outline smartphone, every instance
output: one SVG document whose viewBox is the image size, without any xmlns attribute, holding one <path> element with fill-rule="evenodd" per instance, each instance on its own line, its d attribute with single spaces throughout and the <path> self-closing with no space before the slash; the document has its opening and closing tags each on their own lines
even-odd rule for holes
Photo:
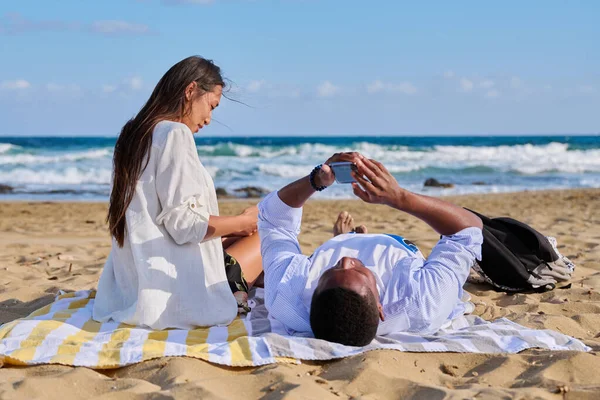
<svg viewBox="0 0 600 400">
<path fill-rule="evenodd" d="M 352 171 L 356 171 L 356 165 L 351 162 L 334 162 L 328 165 L 332 168 L 333 174 L 334 172 L 336 182 L 342 184 L 351 183 L 356 181 L 351 174 Z"/>
</svg>

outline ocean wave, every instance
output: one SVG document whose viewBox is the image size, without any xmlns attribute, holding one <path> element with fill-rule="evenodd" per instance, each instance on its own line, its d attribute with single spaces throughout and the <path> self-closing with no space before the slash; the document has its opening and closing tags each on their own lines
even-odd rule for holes
<svg viewBox="0 0 600 400">
<path fill-rule="evenodd" d="M 528 144 L 507 146 L 459 146 L 441 145 L 418 148 L 394 145 L 389 146 L 365 142 L 357 142 L 347 146 L 334 146 L 317 143 L 313 144 L 307 143 L 284 147 L 262 146 L 253 146 L 231 143 L 227 143 L 214 146 L 197 146 L 202 160 L 207 162 L 213 158 L 218 158 L 230 163 L 234 157 L 237 161 L 246 163 L 255 158 L 257 165 L 263 165 L 259 170 L 280 176 L 297 176 L 291 172 L 295 167 L 288 166 L 308 165 L 322 162 L 336 152 L 357 151 L 368 157 L 381 161 L 393 172 L 403 172 L 418 171 L 427 168 L 449 168 L 454 169 L 477 168 L 487 168 L 504 172 L 515 171 L 519 173 L 532 174 L 550 172 L 584 173 L 600 171 L 600 149 L 588 149 L 570 150 L 569 144 L 554 142 L 543 145 Z M 271 169 L 286 166 L 280 173 Z M 269 163 L 273 166 L 263 166 Z"/>
<path fill-rule="evenodd" d="M 33 164 L 43 164 L 67 162 L 75 162 L 83 160 L 110 158 L 112 155 L 113 149 L 92 149 L 87 151 L 70 153 L 49 155 L 37 154 L 27 154 L 23 153 L 11 155 L 6 155 L 0 156 L 0 165 L 18 164 L 22 165 Z"/>
<path fill-rule="evenodd" d="M 197 150 L 200 157 L 230 157 L 253 158 L 266 158 L 268 159 L 280 157 L 312 154 L 323 155 L 330 155 L 339 150 L 334 146 L 318 144 L 302 144 L 291 146 L 252 146 L 228 142 L 217 145 L 201 145 L 197 146 Z"/>
<path fill-rule="evenodd" d="M 301 177 L 307 175 L 311 171 L 313 167 L 306 165 L 299 165 L 271 164 L 260 164 L 258 167 L 259 172 L 265 175 L 269 176 L 273 176 L 291 178 L 296 178 Z"/>
<path fill-rule="evenodd" d="M 7 184 L 16 186 L 23 185 L 68 185 L 93 184 L 110 185 L 112 171 L 109 169 L 82 169 L 75 167 L 69 167 L 64 169 L 46 170 L 35 170 L 23 168 L 19 168 L 7 171 L 0 171 L 0 182 Z"/>
<path fill-rule="evenodd" d="M 455 170 L 486 168 L 500 172 L 515 172 L 527 174 L 538 174 L 552 172 L 577 173 L 600 172 L 600 149 L 578 150 L 569 150 L 568 144 L 560 143 L 550 143 L 546 145 L 525 145 L 485 147 L 459 146 L 435 146 L 431 149 L 423 151 L 415 151 L 404 149 L 382 153 L 380 157 L 374 157 L 390 168 L 396 168 L 400 166 L 416 171 L 428 168 L 441 168 Z M 372 157 L 366 151 L 365 156 Z"/>
<path fill-rule="evenodd" d="M 21 147 L 8 143 L 0 143 L 0 154 L 3 154 L 16 149 Z"/>
</svg>

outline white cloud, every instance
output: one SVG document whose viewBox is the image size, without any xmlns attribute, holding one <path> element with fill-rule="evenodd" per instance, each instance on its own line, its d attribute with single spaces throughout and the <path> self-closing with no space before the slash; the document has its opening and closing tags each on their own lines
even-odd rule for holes
<svg viewBox="0 0 600 400">
<path fill-rule="evenodd" d="M 329 81 L 326 81 L 322 83 L 317 87 L 317 93 L 319 97 L 330 97 L 335 95 L 340 92 L 340 87 L 336 86 Z"/>
<path fill-rule="evenodd" d="M 415 94 L 417 92 L 417 88 L 409 82 L 403 82 L 398 85 L 396 85 L 392 87 L 392 91 L 400 92 L 409 95 Z"/>
<path fill-rule="evenodd" d="M 12 90 L 20 90 L 27 89 L 31 87 L 31 85 L 28 81 L 21 79 L 17 79 L 19 80 L 9 81 L 4 81 L 0 83 L 0 87 L 1 89 Z"/>
<path fill-rule="evenodd" d="M 367 89 L 366 87 L 368 93 L 376 93 L 384 90 L 385 88 L 385 86 L 382 81 L 378 80 L 377 80 L 367 85 Z"/>
<path fill-rule="evenodd" d="M 490 89 L 495 86 L 495 82 L 491 80 L 487 79 L 489 80 L 485 80 L 481 82 L 480 82 L 479 86 L 484 89 Z"/>
<path fill-rule="evenodd" d="M 110 85 L 106 84 L 102 86 L 102 91 L 105 93 L 111 93 L 117 90 L 117 87 L 114 85 Z"/>
<path fill-rule="evenodd" d="M 509 83 L 511 88 L 514 89 L 518 89 L 522 88 L 523 84 L 523 82 L 517 77 L 512 77 Z"/>
<path fill-rule="evenodd" d="M 405 94 L 410 95 L 416 94 L 418 90 L 411 82 L 402 82 L 399 84 L 385 83 L 379 80 L 377 80 L 369 84 L 368 84 L 366 88 L 367 92 L 371 94 L 384 91 L 387 92 L 392 92 L 401 93 Z"/>
<path fill-rule="evenodd" d="M 485 97 L 490 98 L 496 98 L 500 96 L 500 92 L 499 91 L 495 89 L 492 89 L 486 92 Z"/>
<path fill-rule="evenodd" d="M 455 77 L 455 73 L 453 71 L 449 70 L 443 73 L 443 76 L 448 79 L 451 79 Z"/>
<path fill-rule="evenodd" d="M 90 30 L 97 33 L 114 35 L 115 34 L 145 34 L 150 33 L 150 29 L 147 25 L 141 24 L 132 23 L 120 20 L 105 20 L 103 21 L 99 21 L 93 22 L 90 26 Z"/>
<path fill-rule="evenodd" d="M 584 94 L 589 94 L 594 93 L 596 92 L 595 88 L 590 85 L 580 85 L 578 88 L 578 92 Z"/>
<path fill-rule="evenodd" d="M 132 90 L 138 90 L 142 89 L 143 85 L 143 81 L 141 77 L 135 76 L 125 80 L 126 85 Z"/>
<path fill-rule="evenodd" d="M 247 86 L 247 91 L 253 93 L 255 93 L 261 90 L 265 85 L 265 80 L 251 80 Z"/>
<path fill-rule="evenodd" d="M 461 78 L 460 80 L 460 84 L 461 90 L 465 92 L 469 92 L 473 90 L 474 86 L 474 83 L 470 80 L 466 78 Z"/>
</svg>

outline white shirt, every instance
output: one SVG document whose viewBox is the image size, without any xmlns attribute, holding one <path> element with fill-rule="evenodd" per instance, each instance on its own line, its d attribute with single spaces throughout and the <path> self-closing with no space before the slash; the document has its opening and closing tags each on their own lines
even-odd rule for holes
<svg viewBox="0 0 600 400">
<path fill-rule="evenodd" d="M 112 248 L 99 281 L 93 312 L 93 319 L 104 322 L 109 320 L 156 329 L 175 328 L 189 329 L 195 326 L 206 326 L 230 323 L 237 314 L 237 304 L 226 280 L 221 239 L 217 237 L 203 242 L 210 215 L 219 215 L 213 180 L 199 160 L 192 132 L 185 124 L 163 120 L 154 127 L 151 150 L 148 155 L 148 163 L 137 183 L 133 199 L 126 211 L 126 224 L 124 245 L 120 248 L 113 237 Z"/>
<path fill-rule="evenodd" d="M 259 220 L 258 224 L 265 275 L 265 303 L 271 316 L 283 324 L 290 334 L 312 334 L 310 326 L 310 308 L 311 300 L 320 276 L 345 256 L 358 258 L 375 276 L 385 318 L 385 322 L 380 322 L 377 334 L 383 335 L 395 332 L 431 333 L 437 330 L 448 320 L 465 312 L 465 303 L 461 300 L 463 293 L 462 287 L 475 260 L 481 258 L 481 246 L 483 239 L 481 229 L 474 227 L 468 228 L 450 236 L 442 236 L 426 261 L 414 244 L 382 234 L 348 234 L 340 235 L 324 243 L 309 257 L 302 255 L 298 241 L 302 216 L 302 208 L 292 208 L 286 205 L 274 191 L 259 204 Z"/>
</svg>

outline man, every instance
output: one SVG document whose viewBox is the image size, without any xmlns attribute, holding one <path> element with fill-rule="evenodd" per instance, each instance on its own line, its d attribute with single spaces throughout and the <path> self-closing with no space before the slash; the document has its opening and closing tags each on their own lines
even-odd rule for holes
<svg viewBox="0 0 600 400">
<path fill-rule="evenodd" d="M 463 285 L 475 260 L 481 258 L 482 221 L 471 212 L 442 200 L 412 193 L 401 188 L 393 177 L 382 164 L 356 153 L 344 153 L 335 155 L 309 175 L 267 196 L 259 205 L 258 231 L 260 236 L 265 278 L 265 302 L 271 316 L 283 324 L 290 334 L 312 334 L 317 338 L 353 346 L 368 345 L 377 334 L 382 335 L 395 332 L 433 333 L 448 320 L 465 312 L 465 304 L 461 301 Z M 415 246 L 399 237 L 381 234 L 341 234 L 323 244 L 309 257 L 302 255 L 297 237 L 300 231 L 303 204 L 316 192 L 333 184 L 335 177 L 328 164 L 335 161 L 351 161 L 357 166 L 353 176 L 357 182 L 352 184 L 354 194 L 367 203 L 383 204 L 419 218 L 443 235 L 426 261 Z"/>
</svg>

